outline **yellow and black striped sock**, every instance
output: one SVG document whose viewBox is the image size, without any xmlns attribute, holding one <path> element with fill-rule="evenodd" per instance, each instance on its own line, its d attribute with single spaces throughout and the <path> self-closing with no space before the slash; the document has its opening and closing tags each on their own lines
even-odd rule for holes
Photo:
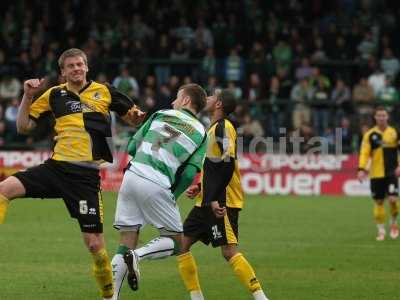
<svg viewBox="0 0 400 300">
<path fill-rule="evenodd" d="M 93 273 L 99 287 L 101 293 L 104 298 L 112 298 L 114 291 L 113 286 L 112 271 L 111 264 L 106 250 L 104 248 L 95 253 L 92 253 L 94 262 L 93 265 Z"/>
<path fill-rule="evenodd" d="M 249 263 L 241 253 L 238 253 L 232 257 L 229 261 L 235 273 L 250 292 L 253 293 L 258 290 L 262 289 L 253 269 Z"/>
<path fill-rule="evenodd" d="M 376 203 L 375 203 L 373 211 L 374 217 L 374 221 L 375 219 L 376 224 L 384 224 L 385 222 L 385 217 L 386 219 L 385 213 L 385 209 L 383 203 L 380 204 Z"/>
<path fill-rule="evenodd" d="M 0 224 L 3 224 L 5 219 L 6 213 L 10 202 L 9 199 L 4 196 L 5 195 L 0 194 Z"/>
<path fill-rule="evenodd" d="M 192 252 L 188 252 L 177 256 L 178 264 L 179 271 L 182 279 L 188 291 L 192 292 L 193 291 L 201 291 L 199 280 L 198 276 L 197 267 L 195 260 L 191 253 Z"/>
</svg>

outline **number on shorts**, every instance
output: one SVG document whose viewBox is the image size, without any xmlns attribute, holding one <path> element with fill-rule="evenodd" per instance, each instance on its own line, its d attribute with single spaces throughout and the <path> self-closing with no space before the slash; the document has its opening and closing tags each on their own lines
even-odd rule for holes
<svg viewBox="0 0 400 300">
<path fill-rule="evenodd" d="M 87 201 L 85 200 L 80 200 L 79 203 L 79 210 L 80 214 L 88 214 L 88 208 Z"/>
</svg>

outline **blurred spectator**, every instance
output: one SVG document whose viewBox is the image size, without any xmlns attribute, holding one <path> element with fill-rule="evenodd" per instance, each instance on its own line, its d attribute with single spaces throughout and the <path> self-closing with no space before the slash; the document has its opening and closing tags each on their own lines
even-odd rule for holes
<svg viewBox="0 0 400 300">
<path fill-rule="evenodd" d="M 195 33 L 196 39 L 200 39 L 205 46 L 205 48 L 213 48 L 214 44 L 214 41 L 213 36 L 209 28 L 207 28 L 203 20 L 200 20 L 195 31 Z"/>
<path fill-rule="evenodd" d="M 313 121 L 314 131 L 317 135 L 321 136 L 325 133 L 330 121 L 329 116 L 329 90 L 322 77 L 320 76 L 316 86 L 313 90 L 312 103 L 313 115 Z"/>
<path fill-rule="evenodd" d="M 278 77 L 274 75 L 271 79 L 267 97 L 269 110 L 268 108 L 267 113 L 267 121 L 266 123 L 267 133 L 275 139 L 277 140 L 279 137 L 279 130 L 284 124 L 283 122 L 285 118 L 285 109 L 288 105 L 282 104 L 282 99 L 281 95 L 280 82 Z"/>
<path fill-rule="evenodd" d="M 210 95 L 214 93 L 215 90 L 221 88 L 218 83 L 218 80 L 216 76 L 210 76 L 208 79 L 207 83 L 205 87 L 206 92 Z"/>
<path fill-rule="evenodd" d="M 368 78 L 368 82 L 369 84 L 372 88 L 374 92 L 375 97 L 381 89 L 385 86 L 385 82 L 386 78 L 385 73 L 383 73 L 381 69 L 379 67 L 375 69 L 374 73 L 371 74 Z"/>
<path fill-rule="evenodd" d="M 364 124 L 369 123 L 373 112 L 374 100 L 374 91 L 366 79 L 366 78 L 362 77 L 359 82 L 359 83 L 354 86 L 353 91 L 353 100 L 355 104 L 356 110 L 360 118 L 360 121 Z"/>
<path fill-rule="evenodd" d="M 296 129 L 300 128 L 301 124 L 307 123 L 309 125 L 311 117 L 311 112 L 309 104 L 312 100 L 313 94 L 313 89 L 310 85 L 308 79 L 302 79 L 295 84 L 291 92 L 291 96 L 290 97 L 293 104 L 292 116 L 293 128 Z"/>
<path fill-rule="evenodd" d="M 335 120 L 340 120 L 344 117 L 348 116 L 353 112 L 352 107 L 352 101 L 350 88 L 347 86 L 343 80 L 339 78 L 338 80 L 337 78 L 336 84 L 331 94 L 331 102 L 336 106 Z"/>
<path fill-rule="evenodd" d="M 115 78 L 112 84 L 119 90 L 124 93 L 132 97 L 134 97 L 138 98 L 139 96 L 139 86 L 137 80 L 132 76 L 130 74 L 129 70 L 127 66 L 123 65 L 121 69 L 120 75 Z"/>
<path fill-rule="evenodd" d="M 4 114 L 3 107 L 4 106 L 0 105 L 0 146 L 3 146 L 5 142 L 4 137 L 5 137 L 6 127 L 4 120 Z"/>
<path fill-rule="evenodd" d="M 301 59 L 301 65 L 296 68 L 295 73 L 295 77 L 298 81 L 299 80 L 306 78 L 311 77 L 313 69 L 310 64 L 310 61 L 308 57 L 305 57 Z"/>
<path fill-rule="evenodd" d="M 359 53 L 361 59 L 366 60 L 372 55 L 375 55 L 377 48 L 376 42 L 373 40 L 372 33 L 369 31 L 368 31 L 364 33 L 364 37 L 363 39 L 358 46 L 357 49 Z"/>
<path fill-rule="evenodd" d="M 266 56 L 262 43 L 261 43 L 257 41 L 255 42 L 254 42 L 253 46 L 249 54 L 249 70 L 247 70 L 251 73 L 257 73 L 263 77 L 266 73 L 266 68 L 265 64 L 266 62 L 265 60 Z"/>
<path fill-rule="evenodd" d="M 311 55 L 311 60 L 314 62 L 320 62 L 326 60 L 328 58 L 325 50 L 322 38 L 316 38 L 314 42 L 314 51 Z"/>
<path fill-rule="evenodd" d="M 380 62 L 380 65 L 382 69 L 386 76 L 395 79 L 400 69 L 400 65 L 399 61 L 395 56 L 394 58 L 393 52 L 391 48 L 385 48 L 383 52 L 383 57 Z"/>
<path fill-rule="evenodd" d="M 171 60 L 180 61 L 189 59 L 189 52 L 185 46 L 184 45 L 182 41 L 178 41 L 175 46 L 172 50 L 170 57 Z M 187 66 L 183 64 L 181 62 L 172 66 L 171 71 L 172 74 L 180 77 L 184 76 L 188 74 Z"/>
<path fill-rule="evenodd" d="M 188 24 L 186 18 L 181 17 L 179 21 L 179 26 L 175 28 L 172 29 L 170 33 L 174 37 L 179 38 L 177 39 L 182 40 L 184 45 L 186 46 L 190 46 L 195 37 L 193 30 Z"/>
<path fill-rule="evenodd" d="M 244 61 L 238 54 L 238 52 L 236 48 L 231 48 L 230 53 L 228 57 L 226 57 L 224 65 L 224 75 L 225 81 L 229 81 L 240 82 L 243 80 L 245 74 L 244 69 Z"/>
<path fill-rule="evenodd" d="M 22 85 L 22 84 L 17 78 L 10 76 L 12 75 L 7 75 L 3 77 L 3 78 L 0 82 L 0 102 L 8 101 L 14 98 L 19 98 L 21 93 Z"/>
<path fill-rule="evenodd" d="M 350 121 L 348 118 L 345 117 L 340 119 L 340 129 L 341 135 L 342 147 L 343 153 L 350 153 L 354 150 L 358 150 L 357 149 L 353 149 L 353 139 L 354 139 Z"/>
<path fill-rule="evenodd" d="M 394 108 L 400 104 L 399 102 L 400 98 L 399 97 L 399 93 L 395 86 L 393 85 L 391 79 L 386 77 L 385 82 L 385 86 L 378 91 L 377 98 L 378 102 L 379 101 L 383 103 L 379 103 L 386 107 L 389 113 L 393 112 Z"/>
<path fill-rule="evenodd" d="M 230 81 L 229 81 L 226 88 L 232 92 L 236 100 L 238 100 L 242 98 L 243 94 L 243 92 L 241 88 L 234 83 L 236 82 Z"/>
<path fill-rule="evenodd" d="M 263 137 L 264 135 L 264 130 L 259 121 L 255 119 L 252 118 L 250 114 L 246 114 L 243 119 L 243 124 L 238 128 L 238 132 L 240 132 L 243 137 L 243 141 L 246 148 L 250 145 L 251 141 L 256 137 Z"/>
<path fill-rule="evenodd" d="M 209 48 L 206 50 L 206 54 L 203 58 L 201 64 L 201 76 L 202 82 L 206 82 L 206 79 L 210 76 L 215 76 L 216 74 L 216 68 L 217 62 L 213 48 Z"/>
<path fill-rule="evenodd" d="M 165 34 L 161 34 L 159 41 L 159 44 L 155 47 L 154 56 L 160 59 L 166 60 L 170 58 L 171 53 L 170 44 L 168 37 L 169 36 Z M 167 82 L 170 75 L 170 67 L 167 63 L 163 63 L 161 64 L 157 64 L 155 67 L 155 71 L 157 82 L 159 86 Z"/>
<path fill-rule="evenodd" d="M 277 67 L 281 67 L 287 70 L 290 68 L 292 60 L 292 51 L 290 47 L 285 40 L 280 40 L 274 48 L 273 51 L 273 57 L 276 63 Z"/>
<path fill-rule="evenodd" d="M 170 90 L 166 84 L 164 84 L 160 86 L 159 92 L 157 96 L 158 101 L 157 102 L 156 106 L 157 106 L 156 110 L 165 109 L 169 109 L 171 108 L 171 104 L 173 100 L 173 97 Z"/>
<path fill-rule="evenodd" d="M 12 143 L 13 142 L 20 141 L 22 140 L 17 138 L 20 136 L 18 136 L 16 124 L 18 110 L 19 104 L 19 99 L 15 98 L 11 100 L 10 104 L 5 110 L 4 117 L 6 130 L 5 141 L 8 142 Z"/>
</svg>

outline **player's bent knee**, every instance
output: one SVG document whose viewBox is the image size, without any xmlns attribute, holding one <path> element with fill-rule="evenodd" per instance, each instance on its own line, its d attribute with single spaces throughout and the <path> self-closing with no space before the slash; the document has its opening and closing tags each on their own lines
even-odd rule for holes
<svg viewBox="0 0 400 300">
<path fill-rule="evenodd" d="M 19 179 L 13 176 L 11 176 L 4 180 L 4 181 L 0 182 L 0 194 L 1 194 L 8 199 L 11 200 L 15 198 L 24 196 L 26 192 L 25 188 Z"/>
<path fill-rule="evenodd" d="M 221 247 L 221 252 L 226 261 L 228 261 L 234 256 L 238 253 L 236 245 L 226 245 Z"/>
<path fill-rule="evenodd" d="M 94 233 L 84 233 L 84 239 L 86 246 L 91 253 L 95 253 L 99 251 L 103 248 L 104 248 L 104 243 L 103 239 L 102 234 Z"/>
</svg>

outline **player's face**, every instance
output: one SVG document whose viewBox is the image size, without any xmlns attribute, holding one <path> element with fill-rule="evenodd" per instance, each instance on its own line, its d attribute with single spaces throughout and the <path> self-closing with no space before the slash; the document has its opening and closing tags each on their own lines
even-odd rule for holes
<svg viewBox="0 0 400 300">
<path fill-rule="evenodd" d="M 88 71 L 88 68 L 82 56 L 74 56 L 72 57 L 67 57 L 64 62 L 64 65 L 61 71 L 63 77 L 65 77 L 66 81 L 71 83 L 74 84 L 82 84 L 86 79 L 86 75 Z"/>
<path fill-rule="evenodd" d="M 184 90 L 179 90 L 177 94 L 177 98 L 172 102 L 172 105 L 173 109 L 180 109 L 187 104 L 188 99 L 189 98 L 185 95 Z"/>
<path fill-rule="evenodd" d="M 387 126 L 389 117 L 387 112 L 383 110 L 380 110 L 376 112 L 374 117 L 375 117 L 376 124 L 379 126 Z"/>
<path fill-rule="evenodd" d="M 217 96 L 216 95 L 212 95 L 207 97 L 207 101 L 206 105 L 205 110 L 207 113 L 212 113 L 216 108 L 216 106 L 218 102 Z"/>
</svg>

